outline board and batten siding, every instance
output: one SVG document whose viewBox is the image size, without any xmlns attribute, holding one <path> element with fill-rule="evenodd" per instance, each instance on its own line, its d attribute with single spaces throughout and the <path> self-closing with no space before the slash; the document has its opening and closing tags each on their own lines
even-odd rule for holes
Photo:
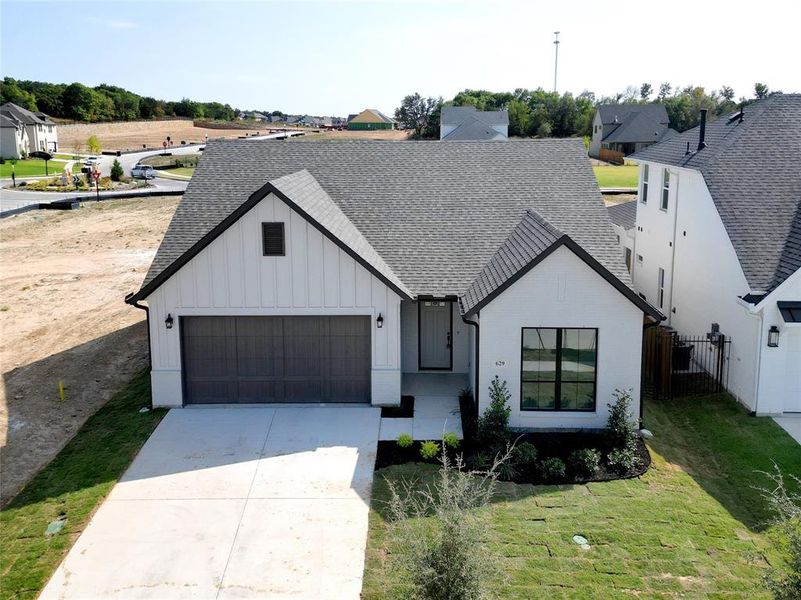
<svg viewBox="0 0 801 600">
<path fill-rule="evenodd" d="M 632 397 L 631 411 L 635 418 L 639 415 L 643 312 L 571 251 L 562 246 L 480 310 L 479 409 L 482 414 L 489 404 L 487 389 L 494 375 L 507 382 L 511 398 L 510 426 L 525 429 L 600 429 L 606 426 L 608 415 L 607 404 L 613 402 L 615 389 L 630 390 Z M 521 411 L 521 331 L 523 327 L 560 328 L 597 328 L 597 363 L 596 410 L 592 412 L 546 411 Z"/>
<path fill-rule="evenodd" d="M 373 404 L 398 404 L 400 399 L 400 297 L 380 280 L 285 203 L 271 194 L 266 197 L 176 272 L 146 299 L 150 310 L 150 322 L 153 402 L 155 406 L 181 406 L 183 396 L 181 371 L 180 316 L 367 315 L 372 318 L 372 342 L 371 395 Z M 284 222 L 286 256 L 264 257 L 262 251 L 261 226 L 262 222 Z M 168 313 L 175 319 L 173 329 L 166 329 L 165 323 Z M 382 329 L 375 328 L 375 319 L 380 314 L 385 318 Z"/>
</svg>

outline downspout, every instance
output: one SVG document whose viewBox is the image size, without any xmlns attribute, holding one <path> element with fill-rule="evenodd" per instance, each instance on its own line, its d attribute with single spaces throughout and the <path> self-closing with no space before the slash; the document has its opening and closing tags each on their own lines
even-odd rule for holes
<svg viewBox="0 0 801 600">
<path fill-rule="evenodd" d="M 135 293 L 130 293 L 125 296 L 125 302 L 130 305 L 138 309 L 145 311 L 146 317 L 147 336 L 148 348 L 148 369 L 152 371 L 152 352 L 150 328 L 149 309 L 147 306 L 139 304 L 137 300 L 131 300 Z"/>
<path fill-rule="evenodd" d="M 760 395 L 759 394 L 759 388 L 761 369 L 761 358 L 763 350 L 764 321 L 764 311 L 760 310 L 758 315 L 759 329 L 759 335 L 758 350 L 756 359 L 756 368 L 754 390 L 754 409 L 750 414 L 755 417 L 758 413 L 758 407 Z"/>
<path fill-rule="evenodd" d="M 474 401 L 477 413 L 478 413 L 479 401 L 479 364 L 480 332 L 479 323 L 468 319 L 462 314 L 461 317 L 465 324 L 475 327 L 475 338 L 474 361 Z"/>
</svg>

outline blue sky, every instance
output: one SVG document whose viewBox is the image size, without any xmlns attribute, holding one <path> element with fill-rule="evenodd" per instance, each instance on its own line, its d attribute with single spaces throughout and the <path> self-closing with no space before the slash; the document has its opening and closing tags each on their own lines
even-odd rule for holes
<svg viewBox="0 0 801 600">
<path fill-rule="evenodd" d="M 558 90 L 610 94 L 647 80 L 656 88 L 662 80 L 674 85 L 733 86 L 737 95 L 751 95 L 754 81 L 766 82 L 772 89 L 801 92 L 801 40 L 797 28 L 801 20 L 801 2 L 762 0 L 757 11 L 749 4 L 675 0 L 669 3 L 648 0 L 608 2 L 497 0 L 470 1 L 232 2 L 20 2 L 0 0 L 0 70 L 3 76 L 57 82 L 108 83 L 167 100 L 218 100 L 239 107 L 303 113 L 345 115 L 371 106 L 390 113 L 407 92 L 449 98 L 465 87 L 499 90 L 553 86 L 553 31 L 561 30 Z"/>
</svg>

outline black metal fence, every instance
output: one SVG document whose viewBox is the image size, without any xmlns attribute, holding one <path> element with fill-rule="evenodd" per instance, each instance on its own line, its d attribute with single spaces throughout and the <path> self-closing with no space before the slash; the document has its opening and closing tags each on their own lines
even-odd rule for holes
<svg viewBox="0 0 801 600">
<path fill-rule="evenodd" d="M 672 329 L 664 327 L 654 327 L 647 330 L 644 347 L 644 378 L 650 383 L 656 396 L 669 397 L 684 396 L 722 392 L 727 389 L 731 340 L 719 332 L 693 336 L 680 335 Z"/>
</svg>

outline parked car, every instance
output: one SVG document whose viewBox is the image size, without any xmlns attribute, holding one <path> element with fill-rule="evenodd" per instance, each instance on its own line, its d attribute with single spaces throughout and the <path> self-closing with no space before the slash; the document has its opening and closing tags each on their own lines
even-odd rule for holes
<svg viewBox="0 0 801 600">
<path fill-rule="evenodd" d="M 96 165 L 99 161 L 98 157 L 96 156 L 89 156 L 84 160 L 83 165 L 89 167 Z"/>
<path fill-rule="evenodd" d="M 137 164 L 132 169 L 131 173 L 134 178 L 150 179 L 154 179 L 156 176 L 156 171 L 153 166 L 149 165 Z"/>
</svg>

